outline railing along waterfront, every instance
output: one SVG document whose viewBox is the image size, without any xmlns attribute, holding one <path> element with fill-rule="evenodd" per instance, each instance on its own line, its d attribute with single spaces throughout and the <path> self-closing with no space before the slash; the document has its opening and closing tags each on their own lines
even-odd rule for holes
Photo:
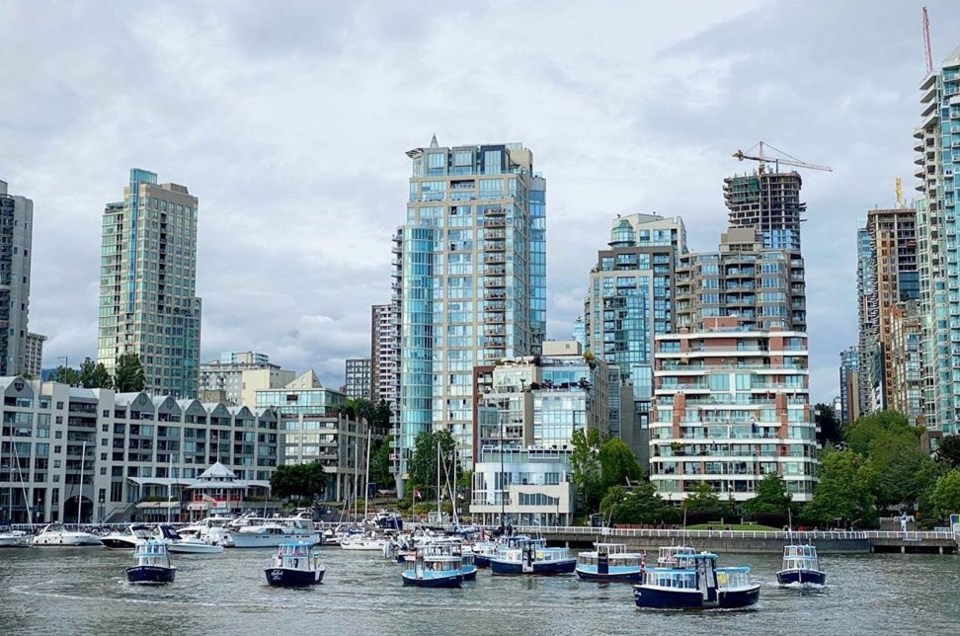
<svg viewBox="0 0 960 636">
<path fill-rule="evenodd" d="M 888 531 L 866 530 L 845 531 L 829 530 L 794 531 L 780 531 L 700 529 L 602 528 L 587 526 L 513 526 L 514 534 L 572 535 L 587 538 L 597 537 L 648 538 L 672 538 L 709 539 L 744 538 L 779 540 L 795 539 L 802 542 L 820 540 L 857 540 L 886 539 L 906 541 L 917 541 L 930 540 L 951 541 L 956 539 L 954 532 L 936 531 Z"/>
</svg>

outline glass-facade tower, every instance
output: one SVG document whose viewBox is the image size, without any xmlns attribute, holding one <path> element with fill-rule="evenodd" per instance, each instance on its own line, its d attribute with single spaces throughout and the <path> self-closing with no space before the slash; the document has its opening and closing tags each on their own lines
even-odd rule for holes
<svg viewBox="0 0 960 636">
<path fill-rule="evenodd" d="M 532 153 L 520 144 L 499 144 L 440 147 L 434 137 L 429 147 L 408 151 L 412 164 L 406 224 L 401 230 L 401 351 L 399 477 L 403 479 L 417 435 L 426 430 L 448 430 L 453 436 L 468 468 L 473 456 L 473 367 L 492 364 L 502 358 L 529 355 L 540 350 L 545 323 L 545 179 L 533 174 Z"/>
<path fill-rule="evenodd" d="M 960 273 L 958 259 L 955 176 L 960 173 L 960 46 L 921 83 L 921 125 L 914 132 L 918 182 L 916 189 L 922 194 L 917 203 L 918 254 L 920 278 L 920 306 L 921 326 L 923 413 L 925 424 L 946 434 L 960 433 L 960 303 Z"/>
<path fill-rule="evenodd" d="M 197 396 L 199 377 L 201 301 L 196 295 L 197 200 L 182 184 L 157 184 L 157 174 L 132 168 L 128 187 L 124 187 L 124 202 L 108 203 L 103 213 L 98 346 L 98 358 L 112 374 L 121 355 L 137 354 L 143 367 L 147 391 L 179 398 Z"/>
<path fill-rule="evenodd" d="M 611 405 L 610 434 L 617 436 L 628 436 L 624 428 L 635 425 L 640 429 L 646 428 L 653 387 L 653 347 L 655 335 L 674 331 L 675 269 L 680 255 L 686 253 L 686 230 L 681 218 L 666 218 L 656 215 L 633 214 L 618 217 L 614 220 L 608 249 L 599 251 L 597 264 L 591 269 L 588 296 L 585 304 L 583 330 L 588 351 L 618 369 L 621 380 L 632 387 L 634 406 L 634 422 L 622 422 L 614 415 L 621 410 Z M 617 392 L 611 387 L 610 394 L 618 398 Z"/>
</svg>

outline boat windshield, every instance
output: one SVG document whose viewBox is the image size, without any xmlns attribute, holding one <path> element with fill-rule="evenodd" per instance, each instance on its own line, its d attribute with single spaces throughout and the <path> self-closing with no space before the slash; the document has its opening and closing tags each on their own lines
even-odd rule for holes
<svg viewBox="0 0 960 636">
<path fill-rule="evenodd" d="M 670 588 L 683 589 L 697 589 L 697 574 L 695 570 L 678 570 L 670 568 L 654 568 L 646 572 L 646 581 L 647 585 Z"/>
<path fill-rule="evenodd" d="M 727 588 L 740 588 L 750 586 L 749 576 L 750 568 L 745 566 L 740 567 L 725 567 L 716 569 L 718 588 L 722 589 Z"/>
</svg>

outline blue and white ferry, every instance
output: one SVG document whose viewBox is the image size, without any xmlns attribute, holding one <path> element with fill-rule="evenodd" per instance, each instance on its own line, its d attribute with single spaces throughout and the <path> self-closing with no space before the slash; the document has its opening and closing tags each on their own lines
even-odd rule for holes
<svg viewBox="0 0 960 636">
<path fill-rule="evenodd" d="M 401 576 L 405 586 L 410 586 L 432 588 L 460 588 L 464 580 L 462 569 L 462 560 L 460 556 L 434 554 L 426 555 L 423 550 L 418 549 L 415 553 L 407 556 Z"/>
<path fill-rule="evenodd" d="M 815 546 L 811 545 L 792 544 L 784 547 L 782 561 L 781 570 L 776 573 L 779 586 L 784 587 L 821 587 L 825 585 L 826 575 L 820 568 L 818 556 Z"/>
<path fill-rule="evenodd" d="M 552 575 L 573 574 L 576 568 L 577 561 L 568 548 L 558 547 L 547 547 L 545 539 L 522 538 L 514 537 L 515 545 L 500 548 L 497 554 L 489 559 L 493 575 L 531 574 L 540 575 Z"/>
<path fill-rule="evenodd" d="M 163 584 L 173 582 L 175 577 L 176 567 L 171 565 L 166 544 L 159 541 L 150 539 L 144 541 L 136 546 L 133 555 L 136 560 L 136 566 L 127 569 L 126 573 L 128 581 L 135 584 Z"/>
<path fill-rule="evenodd" d="M 641 582 L 646 564 L 646 557 L 645 553 L 628 552 L 626 544 L 616 543 L 603 543 L 597 542 L 594 550 L 579 553 L 575 572 L 581 580 L 608 582 L 626 582 L 637 583 Z"/>
<path fill-rule="evenodd" d="M 280 544 L 272 565 L 264 570 L 268 584 L 272 586 L 287 587 L 305 587 L 321 583 L 325 572 L 325 566 L 321 565 L 319 550 L 315 549 L 313 541 L 295 541 Z"/>
<path fill-rule="evenodd" d="M 461 571 L 465 581 L 472 581 L 476 579 L 478 569 L 475 563 L 475 557 L 472 551 L 465 549 L 460 539 L 441 538 L 434 541 L 428 542 L 423 544 L 417 548 L 417 552 L 422 552 L 425 557 L 436 556 L 452 556 L 461 558 Z"/>
<path fill-rule="evenodd" d="M 674 567 L 659 567 L 647 569 L 643 583 L 634 586 L 635 605 L 642 608 L 681 609 L 745 608 L 756 604 L 759 598 L 760 586 L 749 581 L 750 568 L 745 566 L 739 567 L 717 567 L 717 555 L 705 552 L 692 555 L 681 555 L 677 557 L 678 564 Z"/>
</svg>

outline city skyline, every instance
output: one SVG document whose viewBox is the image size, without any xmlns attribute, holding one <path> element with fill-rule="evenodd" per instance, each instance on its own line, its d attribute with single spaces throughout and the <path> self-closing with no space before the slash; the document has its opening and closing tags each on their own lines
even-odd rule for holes
<svg viewBox="0 0 960 636">
<path fill-rule="evenodd" d="M 438 7 L 422 23 L 403 11 L 362 3 L 355 9 L 300 7 L 280 16 L 254 4 L 231 15 L 177 3 L 112 11 L 62 6 L 57 14 L 26 4 L 4 9 L 12 37 L 0 44 L 0 68 L 13 85 L 2 131 L 6 149 L 0 175 L 13 192 L 33 200 L 36 214 L 30 330 L 47 335 L 45 364 L 96 356 L 99 216 L 130 168 L 140 166 L 188 187 L 204 203 L 198 231 L 197 295 L 204 298 L 202 361 L 229 350 L 261 350 L 285 368 L 315 368 L 328 386 L 339 386 L 346 358 L 369 357 L 370 306 L 390 300 L 391 234 L 403 221 L 409 167 L 405 152 L 436 134 L 443 146 L 513 140 L 535 150 L 537 169 L 549 178 L 547 337 L 567 340 L 582 309 L 594 253 L 607 245 L 610 219 L 617 213 L 656 213 L 685 220 L 691 251 L 711 251 L 726 223 L 722 179 L 754 169 L 729 156 L 762 138 L 802 159 L 834 166 L 834 174 L 802 172 L 808 221 L 803 228 L 814 403 L 838 395 L 837 353 L 857 341 L 856 226 L 871 207 L 893 207 L 895 176 L 913 194 L 913 133 L 920 120 L 917 85 L 924 74 L 918 2 L 874 12 L 868 2 L 826 7 L 748 2 L 724 4 L 694 3 L 686 11 L 608 3 L 592 10 L 570 3 L 539 12 L 534 5 L 507 13 L 484 7 Z M 960 12 L 948 2 L 929 2 L 935 66 L 954 48 Z M 497 30 L 512 45 L 494 52 L 479 35 Z M 494 61 L 481 73 L 462 73 L 464 64 L 488 54 Z M 579 37 L 584 22 L 606 32 L 602 41 Z M 439 49 L 451 54 L 431 62 L 429 52 Z M 50 47 L 55 40 L 72 41 L 71 48 Z"/>
</svg>

